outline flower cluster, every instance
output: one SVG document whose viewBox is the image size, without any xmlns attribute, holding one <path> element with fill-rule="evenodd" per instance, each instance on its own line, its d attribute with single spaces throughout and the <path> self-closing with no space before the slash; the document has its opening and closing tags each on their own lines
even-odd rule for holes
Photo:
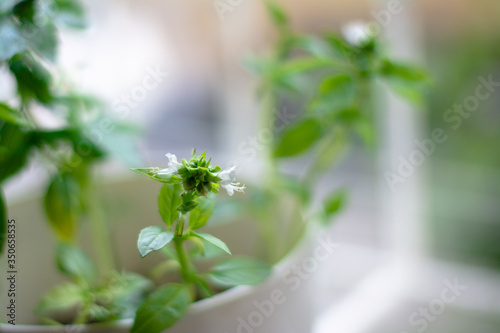
<svg viewBox="0 0 500 333">
<path fill-rule="evenodd" d="M 211 167 L 211 159 L 206 160 L 206 152 L 196 156 L 194 150 L 191 158 L 188 162 L 185 158 L 180 163 L 174 154 L 169 153 L 165 154 L 169 161 L 166 168 L 162 169 L 157 167 L 146 169 L 132 169 L 135 171 L 146 175 L 160 182 L 172 184 L 182 184 L 185 193 L 207 196 L 210 192 L 217 193 L 220 187 L 226 189 L 227 193 L 232 196 L 235 191 L 242 193 L 245 187 L 236 182 L 236 166 L 231 167 L 223 171 L 220 166 Z"/>
</svg>

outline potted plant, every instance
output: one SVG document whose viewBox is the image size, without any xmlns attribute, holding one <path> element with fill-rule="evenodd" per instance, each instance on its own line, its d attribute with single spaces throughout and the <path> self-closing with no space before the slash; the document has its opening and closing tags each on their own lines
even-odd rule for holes
<svg viewBox="0 0 500 333">
<path fill-rule="evenodd" d="M 152 251 L 159 251 L 167 258 L 154 269 L 160 279 L 164 272 L 174 272 L 171 284 L 161 283 L 139 307 L 142 294 L 151 286 L 150 281 L 135 274 L 110 274 L 113 270 L 106 270 L 107 279 L 96 280 L 92 263 L 78 247 L 68 243 L 73 237 L 67 224 L 57 222 L 62 210 L 66 220 L 78 211 L 96 206 L 74 194 L 85 193 L 87 200 L 94 197 L 87 188 L 88 169 L 64 171 L 46 193 L 47 212 L 55 229 L 66 242 L 58 250 L 58 263 L 61 271 L 73 279 L 72 283 L 57 287 L 42 301 L 40 309 L 49 312 L 77 306 L 80 310 L 71 329 L 82 331 L 159 332 L 165 329 L 169 332 L 201 331 L 205 332 L 244 331 L 274 332 L 278 329 L 301 332 L 309 329 L 314 315 L 302 310 L 310 301 L 310 289 L 297 268 L 315 253 L 317 246 L 311 243 L 311 228 L 328 224 L 346 201 L 346 190 L 333 189 L 319 204 L 315 196 L 315 187 L 321 175 L 330 169 L 342 155 L 354 135 L 361 137 L 368 145 L 373 145 L 374 133 L 370 99 L 371 86 L 378 80 L 384 80 L 406 97 L 415 96 L 424 81 L 423 73 L 411 66 L 399 64 L 387 58 L 375 37 L 361 24 L 348 29 L 345 39 L 330 33 L 319 36 L 302 35 L 291 31 L 285 12 L 271 2 L 266 2 L 267 9 L 279 33 L 279 37 L 270 56 L 264 59 L 248 59 L 247 66 L 261 77 L 257 96 L 261 102 L 261 127 L 270 131 L 273 137 L 262 145 L 266 168 L 258 184 L 248 184 L 247 192 L 238 199 L 219 205 L 236 206 L 232 210 L 239 219 L 245 216 L 255 228 L 231 235 L 215 237 L 209 232 L 199 232 L 197 228 L 206 225 L 215 205 L 213 195 L 222 185 L 233 191 L 242 188 L 234 184 L 234 169 L 224 170 L 212 166 L 205 153 L 180 163 L 170 154 L 167 168 L 143 168 L 136 171 L 164 184 L 159 197 L 160 215 L 166 225 L 162 228 L 157 224 L 141 231 L 137 245 L 141 255 L 146 256 Z M 248 237 L 261 238 L 263 245 L 236 252 L 257 256 L 261 259 L 224 259 L 219 263 L 221 254 L 230 250 L 224 243 Z M 276 111 L 284 98 L 294 99 L 300 111 L 292 124 L 278 124 Z M 288 159 L 306 156 L 310 163 L 304 177 L 285 175 L 279 166 Z M 27 87 L 22 76 L 19 81 L 19 92 L 38 102 L 47 103 L 41 98 L 49 85 L 42 80 L 43 92 L 30 92 L 38 75 L 30 75 Z M 67 140 L 72 144 L 71 156 L 78 153 L 76 149 L 83 138 L 66 139 L 58 132 L 42 137 L 51 143 Z M 25 122 L 11 106 L 4 106 L 3 121 L 19 125 Z M 9 15 L 25 15 L 23 8 L 34 1 L 23 1 L 8 9 Z M 14 50 L 6 62 L 37 49 L 31 45 L 29 49 Z M 79 98 L 68 99 L 78 105 L 93 106 L 91 100 Z M 38 327 L 37 332 L 65 330 L 64 326 Z M 125 318 L 110 324 L 85 324 L 94 321 L 108 321 Z M 107 233 L 96 228 L 92 233 L 99 238 Z M 199 266 L 192 265 L 190 258 L 203 259 Z M 95 155 L 101 158 L 100 149 L 92 145 Z M 69 100 L 60 98 L 48 104 L 55 108 L 56 102 Z M 70 200 L 61 210 L 56 203 Z M 240 284 L 258 284 L 253 286 L 226 287 Z M 323 251 L 332 251 L 328 244 L 323 244 Z M 88 168 L 95 158 L 80 166 Z M 20 24 L 17 17 L 8 24 Z M 296 319 L 288 317 L 291 312 L 297 313 Z M 81 129 L 81 123 L 74 122 L 76 129 Z M 132 313 L 138 307 L 134 322 Z M 222 235 L 227 228 L 219 228 Z M 65 305 L 68 296 L 74 295 Z"/>
</svg>

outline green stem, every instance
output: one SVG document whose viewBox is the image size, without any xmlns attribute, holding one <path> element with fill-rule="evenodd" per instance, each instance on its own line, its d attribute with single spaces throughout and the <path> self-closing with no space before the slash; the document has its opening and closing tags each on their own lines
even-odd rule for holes
<svg viewBox="0 0 500 333">
<path fill-rule="evenodd" d="M 180 266 L 180 267 L 182 278 L 185 282 L 192 282 L 192 280 L 190 270 L 190 263 L 185 251 L 183 243 L 184 241 L 182 237 L 180 237 L 176 236 L 175 238 L 174 236 L 174 242 Z"/>
<path fill-rule="evenodd" d="M 73 324 L 78 325 L 82 325 L 87 323 L 89 318 L 89 313 L 88 308 L 89 306 L 87 301 L 85 301 L 85 304 L 78 310 L 77 315 L 73 323 Z"/>
<path fill-rule="evenodd" d="M 92 238 L 93 248 L 95 252 L 95 259 L 101 276 L 105 276 L 115 269 L 115 265 L 113 255 L 107 221 L 106 221 L 105 216 L 101 208 L 101 203 L 94 183 L 92 180 L 88 180 L 84 190 L 86 193 L 87 209 L 90 231 Z"/>
<path fill-rule="evenodd" d="M 179 214 L 178 224 L 177 222 L 175 233 L 177 237 L 182 237 L 184 229 L 185 217 L 185 215 L 183 214 Z"/>
<path fill-rule="evenodd" d="M 260 131 L 270 129 L 274 134 L 275 130 L 274 125 L 276 108 L 277 106 L 276 99 L 272 91 L 267 91 L 268 90 L 272 90 L 272 87 L 266 87 L 264 90 L 267 92 L 263 93 L 261 106 L 260 125 Z M 275 157 L 273 155 L 273 140 L 265 144 L 264 145 L 264 156 L 266 163 L 266 184 L 271 184 L 277 171 L 277 165 Z"/>
</svg>

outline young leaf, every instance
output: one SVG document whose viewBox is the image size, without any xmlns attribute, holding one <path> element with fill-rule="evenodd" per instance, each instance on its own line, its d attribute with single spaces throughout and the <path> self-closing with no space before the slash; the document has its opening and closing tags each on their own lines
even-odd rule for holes
<svg viewBox="0 0 500 333">
<path fill-rule="evenodd" d="M 278 143 L 273 154 L 277 157 L 288 157 L 297 155 L 303 153 L 308 149 L 321 137 L 322 127 L 318 120 L 313 118 L 306 118 L 292 125 L 286 132 Z"/>
<path fill-rule="evenodd" d="M 188 201 L 183 203 L 177 207 L 177 210 L 183 214 L 186 214 L 194 209 L 198 206 L 198 202 L 194 201 Z"/>
<path fill-rule="evenodd" d="M 194 230 L 203 227 L 207 223 L 213 212 L 215 205 L 215 196 L 210 194 L 207 198 L 203 197 L 199 197 L 199 205 L 194 208 L 190 213 L 189 220 L 189 227 Z"/>
<path fill-rule="evenodd" d="M 343 189 L 334 192 L 327 196 L 327 197 L 324 201 L 324 205 L 323 203 L 324 210 L 328 217 L 329 217 L 338 212 L 343 208 L 346 202 L 347 198 L 347 192 Z"/>
<path fill-rule="evenodd" d="M 153 284 L 150 280 L 145 278 L 137 274 L 124 271 L 120 273 L 113 273 L 105 286 L 101 287 L 95 294 L 95 302 L 104 305 L 112 312 L 119 312 L 121 318 L 133 318 L 142 301 L 143 295 L 152 288 Z"/>
<path fill-rule="evenodd" d="M 50 91 L 50 86 L 52 79 L 52 77 L 46 68 L 44 67 L 31 56 L 25 53 L 23 54 L 18 54 L 12 58 L 9 62 L 10 71 L 12 72 L 16 79 L 18 92 L 23 99 L 35 98 L 43 104 L 48 104 L 52 99 L 52 95 Z"/>
<path fill-rule="evenodd" d="M 415 81 L 420 82 L 427 81 L 427 77 L 422 70 L 412 66 L 405 64 L 401 64 L 389 61 L 390 60 L 382 60 L 380 71 L 383 76 L 393 77 L 397 77 L 403 80 L 410 81 Z"/>
<path fill-rule="evenodd" d="M 96 267 L 86 253 L 75 245 L 67 243 L 60 243 L 56 251 L 56 259 L 57 265 L 60 271 L 77 281 L 82 280 L 90 284 L 93 283 L 97 275 Z"/>
<path fill-rule="evenodd" d="M 21 128 L 11 123 L 6 123 L 1 127 L 0 134 L 0 165 L 2 166 L 0 169 L 0 182 L 17 173 L 26 163 L 28 154 L 30 150 L 29 136 L 30 135 L 21 130 Z"/>
<path fill-rule="evenodd" d="M 205 233 L 203 233 L 191 231 L 191 234 L 208 242 L 213 245 L 214 245 L 219 248 L 226 252 L 226 253 L 231 255 L 231 252 L 227 246 L 223 241 L 212 235 Z"/>
<path fill-rule="evenodd" d="M 73 239 L 77 228 L 78 216 L 82 208 L 79 196 L 80 192 L 78 181 L 68 174 L 64 173 L 55 176 L 52 180 L 49 186 L 44 199 L 44 204 L 47 217 L 52 228 L 62 240 L 69 240 Z"/>
<path fill-rule="evenodd" d="M 169 243 L 174 237 L 174 233 L 170 231 L 166 231 L 162 228 L 157 226 L 151 226 L 141 230 L 138 240 L 137 246 L 141 257 L 144 257 L 151 252 L 159 250 Z"/>
<path fill-rule="evenodd" d="M 423 93 L 423 88 L 428 81 L 424 72 L 414 67 L 404 64 L 400 64 L 384 60 L 381 64 L 380 72 L 385 81 L 391 89 L 402 97 L 419 107 L 420 107 L 424 104 Z"/>
<path fill-rule="evenodd" d="M 267 11 L 273 22 L 276 26 L 281 28 L 285 27 L 288 23 L 288 19 L 285 13 L 282 8 L 281 8 L 274 2 L 270 0 L 266 2 L 266 7 Z"/>
<path fill-rule="evenodd" d="M 21 34 L 24 36 L 26 41 L 30 48 L 37 52 L 42 57 L 53 63 L 56 61 L 58 42 L 57 30 L 55 26 L 52 22 L 46 22 L 42 25 L 27 21 L 29 22 L 22 22 L 20 29 Z"/>
<path fill-rule="evenodd" d="M 395 78 L 386 78 L 385 82 L 389 88 L 397 94 L 405 99 L 417 107 L 421 108 L 425 103 L 423 93 L 422 85 L 418 83 L 410 81 L 402 80 Z"/>
<path fill-rule="evenodd" d="M 177 220 L 179 216 L 179 212 L 177 209 L 178 206 L 182 204 L 182 199 L 181 197 L 182 189 L 180 184 L 164 184 L 162 187 L 158 198 L 159 212 L 163 220 L 169 227 Z"/>
<path fill-rule="evenodd" d="M 159 333 L 171 327 L 180 319 L 184 316 L 192 302 L 188 286 L 177 284 L 168 284 L 155 291 L 138 310 L 131 332 L 132 333 Z"/>
<path fill-rule="evenodd" d="M 0 120 L 1 120 L 17 125 L 21 126 L 25 126 L 27 125 L 27 121 L 23 118 L 19 112 L 11 108 L 7 105 L 2 103 L 0 103 Z"/>
<path fill-rule="evenodd" d="M 298 47 L 308 52 L 312 55 L 318 58 L 333 58 L 335 55 L 330 48 L 328 44 L 324 39 L 313 36 L 304 36 L 299 38 L 298 38 L 296 43 Z"/>
<path fill-rule="evenodd" d="M 20 0 L 22 1 L 17 1 L 17 4 L 12 8 L 12 12 L 16 17 L 19 21 L 23 22 L 25 21 L 29 21 L 33 22 L 34 19 L 36 14 L 37 8 L 37 1 L 31 0 Z"/>
<path fill-rule="evenodd" d="M 296 75 L 302 74 L 306 72 L 318 70 L 326 68 L 330 68 L 335 64 L 330 60 L 322 58 L 307 57 L 305 58 L 294 60 L 289 61 L 279 68 L 277 75 L 284 77 L 285 79 L 289 79 L 291 76 Z"/>
<path fill-rule="evenodd" d="M 35 311 L 41 313 L 49 313 L 62 311 L 69 310 L 81 304 L 85 301 L 85 296 L 84 291 L 81 286 L 73 283 L 64 283 L 53 288 L 46 292 L 36 307 Z"/>
<path fill-rule="evenodd" d="M 335 58 L 342 61 L 347 61 L 349 60 L 349 56 L 352 54 L 353 50 L 352 51 L 352 46 L 336 36 L 334 35 L 328 34 L 323 37 L 323 38 L 330 48 L 333 53 L 334 57 Z"/>
<path fill-rule="evenodd" d="M 182 182 L 182 179 L 174 175 L 159 175 L 152 172 L 151 168 L 131 168 L 130 170 L 147 176 L 157 181 L 161 182 L 165 184 L 178 184 Z"/>
<path fill-rule="evenodd" d="M 268 278 L 271 273 L 271 270 L 268 265 L 264 262 L 256 259 L 240 257 L 241 258 L 234 258 L 228 259 L 219 263 L 213 268 L 209 274 L 210 278 L 216 283 L 227 286 L 246 285 L 255 285 L 263 282 Z"/>
</svg>

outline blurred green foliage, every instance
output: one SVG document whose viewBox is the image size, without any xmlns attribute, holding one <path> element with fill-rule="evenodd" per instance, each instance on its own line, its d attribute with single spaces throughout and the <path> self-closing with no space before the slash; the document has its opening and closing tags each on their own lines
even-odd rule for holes
<svg viewBox="0 0 500 333">
<path fill-rule="evenodd" d="M 50 180 L 44 198 L 44 205 L 49 225 L 58 239 L 57 263 L 60 271 L 74 282 L 57 287 L 45 296 L 38 307 L 39 314 L 48 315 L 54 310 L 66 309 L 78 303 L 79 312 L 75 321 L 82 323 L 89 321 L 103 321 L 121 317 L 127 311 L 104 303 L 98 295 L 105 289 L 114 288 L 110 278 L 132 281 L 123 288 L 114 290 L 109 297 L 113 301 L 144 290 L 146 283 L 134 283 L 140 279 L 135 277 L 130 280 L 127 276 L 113 273 L 112 254 L 107 240 L 106 221 L 99 221 L 96 214 L 91 212 L 96 208 L 92 171 L 94 166 L 108 156 L 109 152 L 122 151 L 91 136 L 93 123 L 86 120 L 92 115 L 98 114 L 97 120 L 102 119 L 105 109 L 101 102 L 93 97 L 73 92 L 66 85 L 57 83 L 62 77 L 56 66 L 59 43 L 58 28 L 82 29 L 87 25 L 83 5 L 77 0 L 3 0 L 0 4 L 0 70 L 4 70 L 16 84 L 16 95 L 6 101 L 0 101 L 0 188 L 11 178 L 23 172 L 30 163 L 45 166 L 50 174 Z M 84 252 L 77 247 L 77 237 L 80 224 L 85 217 L 95 226 L 92 231 L 99 240 L 95 242 L 96 246 L 98 268 L 93 268 L 93 264 Z M 56 128 L 44 128 L 34 115 L 38 109 L 44 109 L 52 114 L 60 125 Z M 0 224 L 0 252 L 4 248 L 6 216 L 3 195 L 0 204 L 2 208 Z M 131 132 L 127 127 L 117 125 L 115 131 L 105 134 L 110 143 L 112 138 Z M 105 277 L 100 282 L 88 274 Z M 123 143 L 115 140 L 115 146 Z"/>
<path fill-rule="evenodd" d="M 248 211 L 259 222 L 266 242 L 269 261 L 275 262 L 285 255 L 301 236 L 307 220 L 317 220 L 323 224 L 328 224 L 345 203 L 347 194 L 335 188 L 327 195 L 318 211 L 312 210 L 314 189 L 323 174 L 332 169 L 345 153 L 353 142 L 362 141 L 369 149 L 377 145 L 374 115 L 374 87 L 381 84 L 386 85 L 409 102 L 419 106 L 423 104 L 425 90 L 429 82 L 425 73 L 414 65 L 393 60 L 377 37 L 370 34 L 367 27 L 357 27 L 364 30 L 365 37 L 353 42 L 334 33 L 312 34 L 299 33 L 292 30 L 289 17 L 275 2 L 265 1 L 269 16 L 277 32 L 277 38 L 269 55 L 265 57 L 252 57 L 245 61 L 245 66 L 259 77 L 257 96 L 261 104 L 261 130 L 271 130 L 273 137 L 265 148 L 267 171 L 263 184 L 249 188 L 247 196 L 249 200 Z M 304 174 L 298 177 L 283 175 L 279 166 L 288 160 L 300 158 L 307 162 Z M 277 121 L 279 111 L 285 107 L 286 103 L 294 105 L 298 112 L 291 123 L 285 126 Z M 281 213 L 291 207 L 293 211 L 289 215 Z"/>
<path fill-rule="evenodd" d="M 488 99 L 480 102 L 478 109 L 462 120 L 458 128 L 449 131 L 449 138 L 446 143 L 440 146 L 431 160 L 430 202 L 432 210 L 431 230 L 433 235 L 432 244 L 434 253 L 441 258 L 500 269 L 500 246 L 498 239 L 500 232 L 500 210 L 498 205 L 500 173 L 500 151 L 497 146 L 500 141 L 500 120 L 498 109 L 500 103 L 498 92 L 494 91 Z M 436 82 L 428 101 L 429 108 L 428 119 L 429 128 L 450 128 L 451 124 L 444 117 L 445 113 L 456 105 L 463 103 L 468 96 L 474 96 L 480 77 L 488 78 L 491 74 L 494 82 L 499 82 L 500 58 L 500 41 L 498 34 L 475 31 L 475 26 L 468 26 L 446 40 L 430 39 L 427 46 L 429 63 L 436 77 Z"/>
</svg>

